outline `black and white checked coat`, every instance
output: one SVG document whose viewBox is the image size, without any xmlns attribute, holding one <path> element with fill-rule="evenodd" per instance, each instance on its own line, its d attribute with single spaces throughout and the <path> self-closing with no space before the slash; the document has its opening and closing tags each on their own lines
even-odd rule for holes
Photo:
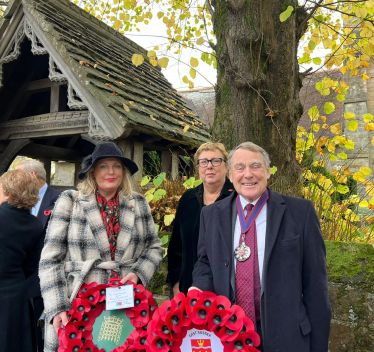
<svg viewBox="0 0 374 352">
<path fill-rule="evenodd" d="M 39 266 L 39 273 L 41 288 L 46 314 L 45 352 L 57 351 L 58 343 L 57 336 L 51 323 L 54 316 L 58 313 L 71 310 L 71 303 L 83 282 L 89 283 L 94 282 L 100 284 L 107 283 L 112 269 L 118 271 L 118 276 L 122 278 L 131 272 L 136 274 L 144 286 L 148 284 L 162 259 L 163 250 L 156 229 L 147 200 L 141 195 L 135 192 L 127 196 L 120 196 L 120 232 L 118 236 L 114 262 L 111 261 L 110 248 L 106 230 L 101 217 L 95 194 L 85 196 L 73 190 L 69 190 L 62 193 L 57 201 L 49 223 Z"/>
</svg>

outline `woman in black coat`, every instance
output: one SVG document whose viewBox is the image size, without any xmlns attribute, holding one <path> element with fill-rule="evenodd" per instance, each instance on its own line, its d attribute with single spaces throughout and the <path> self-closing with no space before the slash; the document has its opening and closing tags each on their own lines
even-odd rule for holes
<svg viewBox="0 0 374 352">
<path fill-rule="evenodd" d="M 0 305 L 1 309 L 0 320 L 0 352 L 24 352 L 35 351 L 32 341 L 32 325 L 26 287 L 26 279 L 37 270 L 38 262 L 38 244 L 43 232 L 42 222 L 30 213 L 31 208 L 37 204 L 39 189 L 37 178 L 30 173 L 20 170 L 14 170 L 3 174 L 0 178 Z"/>
<path fill-rule="evenodd" d="M 210 142 L 201 145 L 195 154 L 194 158 L 202 184 L 192 189 L 186 191 L 182 196 L 178 205 L 172 233 L 168 249 L 168 279 L 173 289 L 174 296 L 181 291 L 186 294 L 192 283 L 192 272 L 197 259 L 197 247 L 199 236 L 200 213 L 202 208 L 226 197 L 232 193 L 233 189 L 233 185 L 226 177 L 228 169 L 227 164 L 228 155 L 223 144 Z"/>
</svg>

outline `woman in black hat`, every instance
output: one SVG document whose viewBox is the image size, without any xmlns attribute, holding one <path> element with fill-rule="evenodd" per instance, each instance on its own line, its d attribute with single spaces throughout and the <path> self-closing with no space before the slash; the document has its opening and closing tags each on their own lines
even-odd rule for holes
<svg viewBox="0 0 374 352">
<path fill-rule="evenodd" d="M 49 225 L 39 267 L 39 273 L 46 314 L 46 328 L 44 352 L 56 352 L 58 347 L 57 331 L 61 325 L 67 322 L 67 313 L 71 308 L 71 304 L 83 282 L 90 283 L 106 284 L 110 278 L 119 278 L 122 282 L 131 281 L 146 285 L 152 277 L 162 259 L 163 252 L 147 201 L 142 195 L 132 192 L 130 178 L 138 169 L 137 165 L 131 160 L 123 156 L 119 147 L 113 143 L 104 143 L 97 146 L 91 156 L 84 159 L 79 177 L 82 181 L 78 186 L 78 191 L 69 190 L 62 193 L 55 206 Z"/>
</svg>

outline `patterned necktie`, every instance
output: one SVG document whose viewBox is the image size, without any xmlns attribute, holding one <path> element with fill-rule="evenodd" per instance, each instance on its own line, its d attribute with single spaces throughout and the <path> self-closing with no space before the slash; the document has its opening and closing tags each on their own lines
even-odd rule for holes
<svg viewBox="0 0 374 352">
<path fill-rule="evenodd" d="M 245 244 L 251 249 L 251 256 L 244 262 L 237 261 L 236 268 L 236 302 L 244 311 L 247 317 L 249 317 L 253 322 L 256 329 L 256 323 L 260 318 L 260 301 L 261 289 L 258 258 L 256 225 L 254 220 L 245 235 Z M 251 204 L 247 204 L 246 208 L 247 212 L 245 219 L 247 220 L 251 214 L 254 206 Z M 242 243 L 242 236 L 240 236 L 239 245 Z"/>
</svg>

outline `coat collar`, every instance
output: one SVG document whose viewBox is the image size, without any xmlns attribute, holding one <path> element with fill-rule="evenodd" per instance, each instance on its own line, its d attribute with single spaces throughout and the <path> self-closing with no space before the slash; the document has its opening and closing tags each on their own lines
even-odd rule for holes
<svg viewBox="0 0 374 352">
<path fill-rule="evenodd" d="M 190 198 L 195 198 L 199 201 L 201 208 L 203 205 L 203 193 L 204 191 L 203 184 L 200 184 L 200 185 L 192 189 L 192 191 L 190 195 Z M 225 182 L 222 189 L 221 193 L 217 200 L 222 199 L 220 198 L 225 198 L 231 194 L 234 190 L 234 188 L 232 184 L 228 178 L 226 178 Z"/>
<path fill-rule="evenodd" d="M 86 218 L 89 224 L 99 250 L 101 258 L 106 261 L 111 261 L 110 251 L 110 247 L 106 230 L 97 203 L 96 197 L 94 193 L 90 195 L 86 196 L 79 193 L 77 200 L 77 202 L 81 205 Z M 128 247 L 135 221 L 135 200 L 132 194 L 125 196 L 119 196 L 120 204 L 120 233 L 118 234 L 116 252 L 115 254 L 116 260 L 128 259 L 123 257 L 126 248 Z"/>
</svg>

